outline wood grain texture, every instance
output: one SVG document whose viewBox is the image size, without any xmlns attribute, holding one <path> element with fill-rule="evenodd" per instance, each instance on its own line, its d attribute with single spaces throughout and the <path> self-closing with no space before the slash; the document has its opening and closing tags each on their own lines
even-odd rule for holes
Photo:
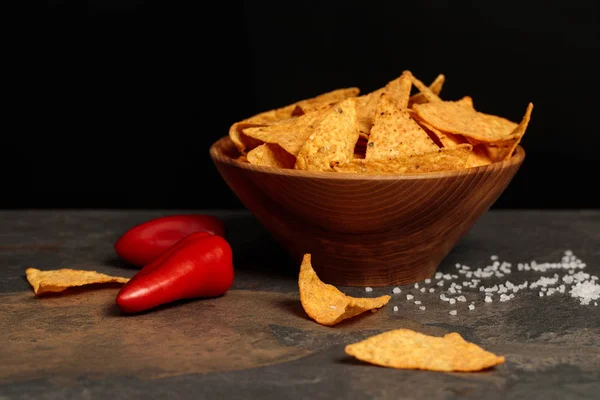
<svg viewBox="0 0 600 400">
<path fill-rule="evenodd" d="M 346 286 L 386 286 L 412 283 L 432 276 L 440 263 L 458 241 L 491 206 L 510 183 L 525 158 L 525 151 L 520 146 L 511 159 L 490 165 L 450 172 L 407 175 L 362 175 L 277 169 L 252 165 L 236 161 L 237 151 L 229 138 L 225 137 L 216 142 L 210 149 L 210 155 L 220 174 L 239 199 L 273 235 L 290 254 L 299 265 L 304 253 L 311 253 L 314 269 L 322 280 L 328 283 Z"/>
</svg>

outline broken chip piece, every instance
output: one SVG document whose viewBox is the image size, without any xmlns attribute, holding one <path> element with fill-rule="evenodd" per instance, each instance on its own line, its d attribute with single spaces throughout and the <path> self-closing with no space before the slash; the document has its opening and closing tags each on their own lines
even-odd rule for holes
<svg viewBox="0 0 600 400">
<path fill-rule="evenodd" d="M 450 333 L 442 337 L 437 337 L 426 335 L 407 329 L 397 329 L 373 336 L 359 342 L 347 345 L 345 349 L 346 354 L 368 363 L 384 367 L 400 369 L 412 369 L 449 372 L 473 372 L 483 370 L 505 362 L 505 357 L 496 355 L 483 349 L 475 344 L 466 341 L 457 333 Z"/>
<path fill-rule="evenodd" d="M 26 276 L 36 295 L 53 292 L 62 292 L 68 288 L 82 286 L 91 284 L 108 283 L 125 283 L 129 281 L 129 278 L 111 276 L 94 271 L 67 269 L 49 270 L 43 271 L 33 268 L 26 268 Z"/>
<path fill-rule="evenodd" d="M 311 254 L 305 254 L 302 261 L 298 280 L 301 304 L 309 317 L 321 325 L 332 326 L 337 324 L 342 321 L 356 316 L 370 310 L 374 311 L 382 307 L 389 302 L 391 296 L 387 295 L 374 298 L 357 298 L 346 295 L 339 290 L 334 286 L 323 282 L 319 279 L 311 264 Z"/>
</svg>

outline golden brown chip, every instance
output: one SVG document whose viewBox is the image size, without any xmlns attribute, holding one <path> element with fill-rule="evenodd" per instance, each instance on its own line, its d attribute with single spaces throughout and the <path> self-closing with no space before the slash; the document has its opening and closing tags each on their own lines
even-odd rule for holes
<svg viewBox="0 0 600 400">
<path fill-rule="evenodd" d="M 295 161 L 295 157 L 288 153 L 278 145 L 274 144 L 266 143 L 261 145 L 250 151 L 247 155 L 247 161 L 252 164 L 266 166 L 281 168 L 286 168 L 290 169 L 294 167 Z"/>
<path fill-rule="evenodd" d="M 359 124 L 359 130 L 364 137 L 368 138 L 373 124 L 373 119 L 377 105 L 379 99 L 382 93 L 384 93 L 384 88 L 381 88 L 362 96 L 357 97 L 357 109 Z"/>
<path fill-rule="evenodd" d="M 496 142 L 511 139 L 517 124 L 506 119 L 494 115 L 486 114 L 477 111 L 465 101 L 440 101 L 414 105 L 414 109 L 418 115 L 419 118 L 441 131 L 464 136 L 482 142 Z"/>
<path fill-rule="evenodd" d="M 462 143 L 466 143 L 466 141 L 463 137 L 443 132 L 437 129 L 426 122 L 418 118 L 418 116 L 413 110 L 412 116 L 416 117 L 415 120 L 423 129 L 427 131 L 437 139 L 443 147 L 454 147 Z"/>
<path fill-rule="evenodd" d="M 290 154 L 296 157 L 307 140 L 315 130 L 318 125 L 333 107 L 326 107 L 310 113 L 294 118 L 272 124 L 268 126 L 256 127 L 245 129 L 244 132 L 250 138 L 266 143 L 277 144 Z"/>
<path fill-rule="evenodd" d="M 384 91 L 390 99 L 394 101 L 398 107 L 403 108 L 407 108 L 409 100 L 412 87 L 412 74 L 408 71 L 404 71 L 400 77 L 390 82 L 385 86 Z"/>
<path fill-rule="evenodd" d="M 248 163 L 247 155 L 245 154 L 243 154 L 239 156 L 236 160 L 240 162 Z"/>
<path fill-rule="evenodd" d="M 400 174 L 419 173 L 436 172 L 456 170 L 464 168 L 472 148 L 471 144 L 462 144 L 452 148 L 444 148 L 438 149 L 432 152 L 400 156 L 395 158 L 369 159 L 362 160 L 358 159 L 354 159 L 344 164 L 342 163 L 332 165 L 335 172 L 350 173 L 375 174 Z"/>
<path fill-rule="evenodd" d="M 355 146 L 359 137 L 357 113 L 356 98 L 348 98 L 337 104 L 329 110 L 324 118 L 316 127 L 314 131 L 306 141 L 298 153 L 295 168 L 304 170 L 331 171 L 330 162 L 346 162 L 352 159 Z"/>
<path fill-rule="evenodd" d="M 391 92 L 392 97 L 394 97 L 400 107 L 406 107 L 405 102 L 405 97 L 410 95 L 410 91 L 412 87 L 412 74 L 408 71 L 404 71 L 399 77 L 387 83 L 385 87 L 376 90 L 361 96 L 357 97 L 357 110 L 359 122 L 359 130 L 367 139 L 373 123 L 375 113 L 379 99 L 384 92 Z"/>
<path fill-rule="evenodd" d="M 435 94 L 439 96 L 441 92 L 443 85 L 445 81 L 445 77 L 443 74 L 439 74 L 435 79 L 429 86 L 429 89 Z M 409 103 L 409 107 L 412 107 L 413 104 L 420 104 L 428 102 L 427 98 L 421 93 L 417 93 L 410 97 Z"/>
<path fill-rule="evenodd" d="M 519 144 L 522 138 L 526 132 L 528 125 L 530 121 L 531 115 L 533 108 L 533 104 L 529 103 L 527 107 L 526 112 L 522 120 L 519 124 L 515 129 L 511 135 L 515 137 L 515 140 L 511 147 L 505 156 L 504 159 L 510 158 Z"/>
<path fill-rule="evenodd" d="M 239 122 L 234 123 L 229 130 L 229 137 L 237 148 L 241 153 L 254 148 L 263 143 L 244 134 L 245 129 L 253 127 L 266 126 L 276 122 L 288 119 L 292 117 L 292 113 L 297 106 L 293 104 L 284 107 L 263 112 Z"/>
<path fill-rule="evenodd" d="M 438 150 L 438 146 L 433 142 L 429 136 L 410 116 L 409 112 L 405 109 L 399 108 L 394 101 L 392 101 L 387 93 L 381 95 L 376 111 L 374 121 L 366 151 L 366 159 L 372 159 L 391 158 L 399 156 Z"/>
<path fill-rule="evenodd" d="M 93 271 L 66 269 L 51 270 L 43 271 L 33 268 L 26 268 L 26 276 L 36 295 L 52 292 L 62 292 L 68 288 L 82 286 L 90 284 L 107 283 L 125 283 L 129 281 L 129 278 L 111 276 Z"/>
<path fill-rule="evenodd" d="M 322 282 L 318 277 L 311 264 L 311 254 L 305 254 L 301 266 L 299 276 L 299 290 L 301 303 L 308 316 L 321 325 L 332 326 L 346 319 L 354 317 L 366 311 L 375 311 L 388 303 L 391 297 L 387 295 L 374 298 L 358 298 L 347 296 L 332 285 Z"/>
<path fill-rule="evenodd" d="M 346 88 L 334 90 L 320 95 L 313 98 L 300 101 L 295 104 L 300 111 L 300 115 L 315 111 L 325 106 L 333 105 L 349 97 L 354 97 L 358 95 L 360 91 L 359 88 L 353 87 L 349 88 Z M 299 114 L 298 109 L 294 113 Z"/>
<path fill-rule="evenodd" d="M 505 357 L 496 355 L 487 351 L 475 344 L 466 341 L 457 333 L 451 333 L 441 337 L 428 336 L 408 329 L 397 329 L 373 336 L 359 342 L 347 345 L 345 349 L 346 354 L 368 363 L 384 367 L 400 369 L 412 369 L 447 372 L 473 372 L 483 370 L 505 362 Z"/>
<path fill-rule="evenodd" d="M 440 102 L 441 100 L 439 96 L 431 89 L 418 79 L 416 77 L 412 76 L 412 83 L 419 91 L 427 101 L 428 102 Z"/>
<path fill-rule="evenodd" d="M 483 145 L 474 145 L 471 153 L 466 161 L 465 168 L 469 168 L 491 164 L 493 162 L 490 158 L 488 154 L 487 148 Z"/>
</svg>

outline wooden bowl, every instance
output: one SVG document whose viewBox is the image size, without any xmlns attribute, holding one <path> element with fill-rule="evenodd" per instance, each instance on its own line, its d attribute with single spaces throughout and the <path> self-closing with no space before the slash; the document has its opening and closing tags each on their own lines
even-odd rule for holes
<svg viewBox="0 0 600 400">
<path fill-rule="evenodd" d="M 525 152 L 520 146 L 511 159 L 485 166 L 449 172 L 403 175 L 369 175 L 305 171 L 269 168 L 236 161 L 239 154 L 229 138 L 225 137 L 214 143 L 210 150 L 211 158 L 224 180 L 243 203 L 290 254 L 299 266 L 303 253 L 311 253 L 314 268 L 321 279 L 328 283 L 346 286 L 387 286 L 413 283 L 432 276 L 438 266 L 459 240 L 490 207 L 506 188 L 524 160 Z"/>
</svg>

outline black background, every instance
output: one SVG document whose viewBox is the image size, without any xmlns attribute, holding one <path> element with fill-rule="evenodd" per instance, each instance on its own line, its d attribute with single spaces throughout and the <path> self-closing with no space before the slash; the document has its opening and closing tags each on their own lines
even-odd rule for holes
<svg viewBox="0 0 600 400">
<path fill-rule="evenodd" d="M 23 130 L 16 133 L 19 148 L 4 149 L 5 157 L 17 161 L 6 175 L 1 204 L 3 208 L 234 208 L 242 206 L 225 185 L 208 157 L 209 146 L 234 122 L 258 112 L 341 87 L 358 86 L 365 92 L 378 88 L 408 69 L 426 83 L 442 72 L 447 78 L 441 97 L 452 100 L 470 94 L 479 110 L 519 121 L 529 101 L 535 106 L 530 127 L 522 143 L 527 153 L 526 161 L 494 208 L 590 208 L 600 206 L 594 187 L 598 182 L 600 142 L 599 83 L 598 1 L 534 1 L 506 2 L 412 1 L 182 2 L 159 2 L 124 0 L 76 2 L 50 1 L 32 26 L 33 37 L 24 62 L 31 66 L 21 78 L 28 97 Z"/>
</svg>

